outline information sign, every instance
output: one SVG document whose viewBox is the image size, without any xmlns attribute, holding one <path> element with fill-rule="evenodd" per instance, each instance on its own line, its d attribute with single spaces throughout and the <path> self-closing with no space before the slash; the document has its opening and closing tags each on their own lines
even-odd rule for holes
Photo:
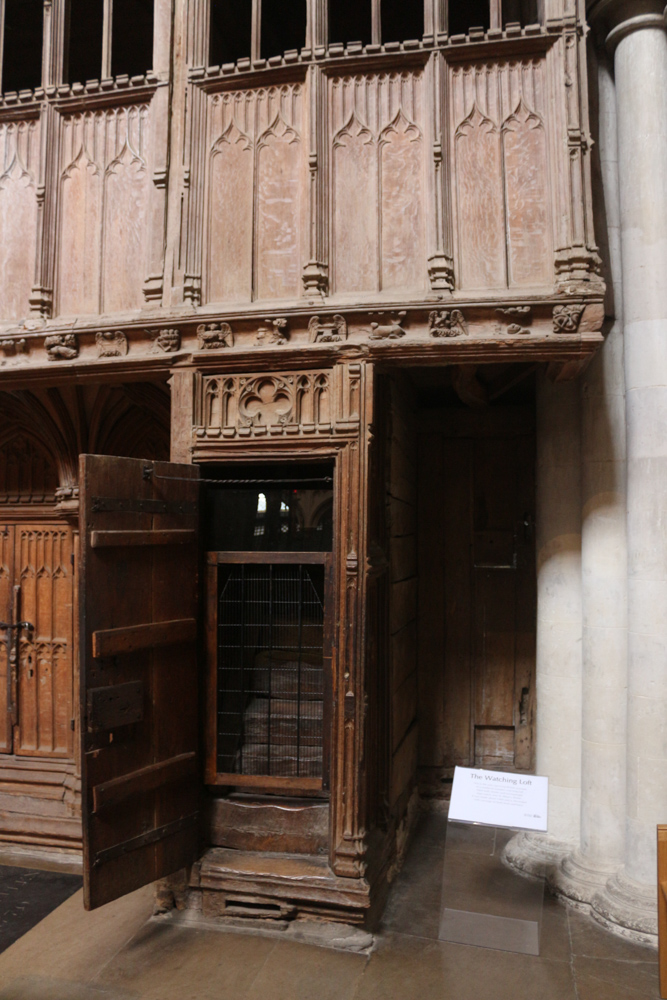
<svg viewBox="0 0 667 1000">
<path fill-rule="evenodd" d="M 449 813 L 449 821 L 476 823 L 492 826 L 546 832 L 548 807 L 548 777 L 456 767 Z"/>
</svg>

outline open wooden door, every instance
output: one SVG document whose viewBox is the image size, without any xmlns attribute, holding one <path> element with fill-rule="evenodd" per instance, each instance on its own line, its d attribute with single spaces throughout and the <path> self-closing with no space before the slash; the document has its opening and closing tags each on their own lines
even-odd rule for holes
<svg viewBox="0 0 667 1000">
<path fill-rule="evenodd" d="M 83 455 L 80 470 L 81 504 L 80 642 L 84 871 L 85 907 L 89 910 L 193 863 L 198 845 L 198 808 L 201 784 L 198 763 L 198 674 L 196 657 L 199 487 L 197 467 L 122 458 Z"/>
</svg>

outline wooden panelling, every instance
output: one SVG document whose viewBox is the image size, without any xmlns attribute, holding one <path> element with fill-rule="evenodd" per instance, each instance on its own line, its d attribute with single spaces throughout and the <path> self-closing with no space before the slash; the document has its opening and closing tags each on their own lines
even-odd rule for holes
<svg viewBox="0 0 667 1000">
<path fill-rule="evenodd" d="M 283 299 L 300 295 L 306 201 L 304 194 L 306 187 L 304 142 L 305 116 L 302 83 L 264 89 L 218 94 L 209 99 L 209 141 L 206 203 L 208 207 L 206 221 L 207 268 L 204 294 L 209 302 L 248 301 L 252 298 Z"/>
<path fill-rule="evenodd" d="M 20 619 L 34 624 L 34 631 L 21 631 L 19 642 L 18 679 L 18 730 L 15 736 L 15 752 L 20 755 L 71 757 L 73 750 L 73 593 L 74 577 L 72 529 L 65 525 L 23 524 L 15 527 L 15 581 L 20 587 Z"/>
<path fill-rule="evenodd" d="M 389 559 L 389 603 L 388 614 L 391 717 L 391 745 L 392 761 L 390 787 L 391 804 L 403 808 L 416 777 L 418 730 L 416 635 L 418 610 L 417 545 L 416 527 L 417 473 L 416 457 L 417 439 L 412 396 L 408 386 L 401 378 L 389 379 L 387 395 L 387 438 L 385 448 L 385 518 Z M 404 816 L 396 815 L 393 819 L 400 825 Z"/>
<path fill-rule="evenodd" d="M 5 754 L 12 753 L 12 731 L 8 700 L 11 645 L 13 641 L 12 633 L 4 628 L 0 633 L 0 753 Z M 2 525 L 0 529 L 0 620 L 6 623 L 13 623 L 13 595 L 12 591 L 14 566 L 13 561 L 13 527 Z"/>
<path fill-rule="evenodd" d="M 425 221 L 426 216 L 424 79 L 423 70 L 398 73 L 372 73 L 356 76 L 332 76 L 329 81 L 329 121 L 332 164 L 332 204 L 331 211 L 333 288 L 340 292 L 357 292 L 390 289 L 422 289 L 426 282 Z"/>
<path fill-rule="evenodd" d="M 545 61 L 539 58 L 461 64 L 450 67 L 450 107 L 454 146 L 453 180 L 459 288 L 474 290 L 548 286 L 554 284 L 553 241 L 550 202 Z"/>
<path fill-rule="evenodd" d="M 0 312 L 2 320 L 15 320 L 26 316 L 29 309 L 29 299 L 34 278 L 37 231 L 37 194 L 41 129 L 39 120 L 16 122 L 0 122 Z"/>
<path fill-rule="evenodd" d="M 75 849 L 81 848 L 80 786 L 73 763 L 12 756 L 3 757 L 0 772 L 0 842 Z"/>
<path fill-rule="evenodd" d="M 490 766 L 530 770 L 534 766 L 535 580 L 532 522 L 534 507 L 534 444 L 530 411 L 522 422 L 499 409 L 483 417 L 467 411 L 451 411 L 451 430 L 446 412 L 440 412 L 441 429 L 438 435 L 434 414 L 427 416 L 427 430 L 420 438 L 419 651 L 420 769 L 431 790 L 458 765 Z M 466 420 L 470 421 L 468 437 L 463 433 Z"/>
<path fill-rule="evenodd" d="M 233 795 L 225 798 L 211 798 L 209 805 L 209 843 L 214 846 L 253 851 L 263 851 L 321 855 L 326 853 L 329 843 L 329 804 L 325 802 L 291 799 L 276 800 L 269 797 L 257 797 Z"/>
<path fill-rule="evenodd" d="M 120 311 L 139 307 L 143 303 L 142 286 L 146 277 L 148 204 L 150 186 L 149 165 L 149 108 L 145 104 L 126 107 L 66 114 L 62 119 L 57 288 L 56 306 L 59 313 L 67 315 Z"/>
</svg>

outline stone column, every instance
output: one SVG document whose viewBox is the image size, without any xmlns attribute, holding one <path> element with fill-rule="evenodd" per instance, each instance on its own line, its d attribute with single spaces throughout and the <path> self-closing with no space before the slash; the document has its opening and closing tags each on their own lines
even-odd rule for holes
<svg viewBox="0 0 667 1000">
<path fill-rule="evenodd" d="M 628 731 L 625 865 L 593 902 L 597 918 L 615 929 L 655 941 L 656 927 L 656 823 L 664 822 L 667 808 L 667 38 L 662 0 L 600 0 L 591 7 L 591 16 L 605 27 L 607 48 L 614 52 L 618 131 L 627 431 L 628 649 Z"/>
<path fill-rule="evenodd" d="M 581 650 L 582 628 L 581 579 L 581 470 L 580 447 L 580 391 L 578 382 L 554 383 L 543 373 L 538 380 L 537 403 L 537 702 L 537 774 L 549 776 L 549 826 L 547 834 L 518 834 L 507 846 L 504 857 L 512 866 L 531 874 L 543 874 L 578 843 L 580 819 L 581 732 Z"/>
<path fill-rule="evenodd" d="M 591 112 L 597 119 L 596 139 L 599 155 L 597 231 L 607 265 L 607 316 L 616 317 L 603 348 L 593 360 L 582 380 L 582 545 L 583 671 L 581 832 L 579 849 L 566 857 L 551 878 L 554 889 L 579 903 L 589 904 L 623 864 L 625 841 L 626 733 L 627 694 L 627 568 L 625 478 L 625 401 L 620 234 L 615 87 L 607 60 L 596 67 L 592 52 L 591 71 L 597 70 L 597 87 L 591 87 Z"/>
</svg>

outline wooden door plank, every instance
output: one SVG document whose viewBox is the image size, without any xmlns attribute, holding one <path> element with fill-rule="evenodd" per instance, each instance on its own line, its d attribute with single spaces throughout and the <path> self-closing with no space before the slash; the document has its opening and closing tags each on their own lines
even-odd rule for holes
<svg viewBox="0 0 667 1000">
<path fill-rule="evenodd" d="M 92 531 L 90 544 L 92 548 L 138 546 L 149 546 L 168 545 L 191 544 L 196 540 L 196 531 L 189 529 L 176 529 L 172 530 L 130 530 Z"/>
<path fill-rule="evenodd" d="M 84 904 L 90 910 L 193 863 L 198 843 L 197 814 L 201 789 L 197 780 L 162 781 L 138 794 L 131 794 L 132 784 L 112 786 L 118 801 L 98 816 L 95 811 L 95 789 L 133 773 L 198 751 L 198 707 L 196 640 L 198 550 L 196 535 L 199 517 L 199 473 L 196 467 L 103 456 L 81 456 L 80 475 L 81 572 L 79 581 L 81 626 L 81 711 L 85 717 L 90 691 L 106 688 L 120 690 L 139 681 L 143 686 L 143 718 L 115 732 L 82 730 L 82 803 L 84 838 Z M 181 544 L 104 546 L 94 548 L 91 543 L 92 532 L 169 532 L 189 530 L 193 541 Z"/>
<path fill-rule="evenodd" d="M 144 794 L 170 782 L 194 775 L 197 769 L 197 754 L 193 751 L 153 764 L 93 787 L 93 812 L 98 813 L 123 801 L 131 795 Z"/>
<path fill-rule="evenodd" d="M 144 624 L 93 632 L 93 657 L 97 659 L 195 640 L 197 633 L 197 619 L 189 618 L 148 624 Z"/>
</svg>

